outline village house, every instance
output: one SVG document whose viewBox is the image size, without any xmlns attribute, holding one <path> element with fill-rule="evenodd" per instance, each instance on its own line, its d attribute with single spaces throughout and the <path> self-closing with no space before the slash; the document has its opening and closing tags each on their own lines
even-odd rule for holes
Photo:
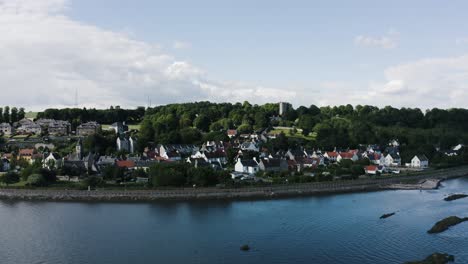
<svg viewBox="0 0 468 264">
<path fill-rule="evenodd" d="M 159 153 L 160 157 L 166 156 L 166 153 L 179 153 L 180 156 L 184 156 L 186 157 L 191 155 L 197 152 L 199 149 L 198 147 L 192 144 L 169 144 L 167 145 L 158 145 Z"/>
<path fill-rule="evenodd" d="M 132 137 L 119 136 L 118 138 L 117 136 L 116 142 L 117 150 L 120 151 L 126 151 L 133 154 L 135 151 L 136 140 Z"/>
<path fill-rule="evenodd" d="M 381 153 L 375 152 L 367 152 L 363 154 L 363 157 L 369 159 L 370 163 L 374 164 L 375 165 L 384 165 L 385 163 L 385 157 Z"/>
<path fill-rule="evenodd" d="M 193 158 L 189 157 L 191 158 L 187 158 L 186 162 L 190 164 L 196 168 L 207 167 L 211 167 L 211 164 L 207 162 L 204 158 Z"/>
<path fill-rule="evenodd" d="M 56 153 L 51 152 L 43 161 L 43 166 L 44 168 L 53 169 L 60 168 L 62 165 L 62 161 L 63 161 L 60 156 Z"/>
<path fill-rule="evenodd" d="M 28 122 L 21 122 L 19 127 L 16 128 L 16 132 L 18 133 L 25 134 L 34 134 L 38 135 L 42 133 L 42 129 L 41 126 L 28 119 L 24 119 L 24 120 L 28 120 Z"/>
<path fill-rule="evenodd" d="M 96 122 L 88 122 L 80 125 L 77 128 L 76 134 L 80 136 L 87 136 L 95 134 L 101 129 L 101 126 Z"/>
<path fill-rule="evenodd" d="M 307 158 L 302 159 L 300 163 L 301 163 L 303 168 L 309 168 L 316 169 L 318 166 L 323 165 L 324 165 L 324 159 L 322 158 L 311 158 L 305 157 Z"/>
<path fill-rule="evenodd" d="M 337 157 L 336 160 L 338 162 L 340 162 L 342 160 L 352 160 L 353 162 L 358 160 L 359 159 L 356 153 L 354 152 L 340 152 Z"/>
<path fill-rule="evenodd" d="M 63 121 L 60 120 L 53 122 L 48 125 L 48 134 L 51 135 L 56 135 L 58 136 L 63 135 L 67 135 L 70 133 L 71 129 L 71 124 L 67 121 Z"/>
<path fill-rule="evenodd" d="M 11 135 L 13 132 L 14 131 L 12 126 L 10 124 L 6 123 L 1 123 L 0 126 L 0 134 L 9 135 Z"/>
<path fill-rule="evenodd" d="M 331 152 L 326 152 L 324 155 L 324 157 L 328 159 L 330 163 L 331 162 L 336 162 L 339 155 L 339 153 L 335 151 Z"/>
<path fill-rule="evenodd" d="M 241 144 L 240 149 L 244 151 L 250 151 L 259 152 L 259 148 L 256 143 L 252 142 L 245 142 Z"/>
<path fill-rule="evenodd" d="M 113 131 L 117 134 L 122 134 L 128 131 L 129 129 L 128 125 L 125 124 L 125 122 L 116 122 L 112 124 L 108 127 L 108 130 Z"/>
<path fill-rule="evenodd" d="M 237 130 L 231 129 L 229 130 L 227 130 L 227 136 L 230 138 L 236 137 L 237 135 Z"/>
<path fill-rule="evenodd" d="M 257 173 L 259 171 L 259 167 L 258 163 L 254 160 L 252 159 L 248 159 L 244 160 L 238 159 L 238 160 L 235 165 L 235 170 L 236 172 L 253 174 Z"/>
<path fill-rule="evenodd" d="M 259 163 L 258 164 L 259 170 L 269 172 L 278 172 L 287 171 L 288 169 L 288 164 L 286 160 L 282 159 L 275 159 L 267 158 L 265 159 L 261 159 Z"/>
<path fill-rule="evenodd" d="M 1 158 L 0 161 L 0 171 L 6 172 L 10 170 L 10 161 L 6 158 Z"/>
<path fill-rule="evenodd" d="M 391 153 L 392 154 L 387 154 L 385 157 L 385 166 L 401 166 L 401 158 L 399 154 Z"/>
<path fill-rule="evenodd" d="M 19 159 L 23 159 L 27 161 L 31 161 L 33 160 L 33 156 L 36 152 L 35 153 L 35 149 L 20 149 L 18 153 L 18 157 Z"/>
<path fill-rule="evenodd" d="M 429 162 L 428 158 L 424 155 L 415 155 L 411 161 L 411 167 L 415 168 L 419 168 L 423 169 L 424 168 L 428 168 L 429 166 Z"/>
<path fill-rule="evenodd" d="M 384 166 L 370 165 L 369 166 L 365 166 L 364 169 L 365 173 L 369 175 L 376 175 L 378 173 L 384 173 L 382 172 L 386 169 L 385 168 Z"/>
</svg>

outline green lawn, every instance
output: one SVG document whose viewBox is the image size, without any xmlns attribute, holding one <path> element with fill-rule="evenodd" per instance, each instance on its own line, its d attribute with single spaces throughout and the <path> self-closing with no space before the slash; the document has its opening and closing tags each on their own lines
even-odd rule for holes
<svg viewBox="0 0 468 264">
<path fill-rule="evenodd" d="M 277 128 L 272 130 L 271 133 L 279 133 L 283 132 L 287 137 L 297 138 L 313 141 L 316 139 L 317 134 L 314 132 L 309 133 L 307 136 L 303 135 L 302 133 L 302 129 L 297 129 L 297 131 L 295 134 L 291 134 L 290 131 L 294 128 L 290 127 L 292 128 Z"/>
<path fill-rule="evenodd" d="M 131 130 L 138 130 L 139 132 L 140 128 L 140 125 L 138 124 L 136 125 L 128 125 L 130 131 Z M 101 125 L 102 129 L 103 130 L 108 130 L 110 126 L 110 124 L 103 124 Z"/>
<path fill-rule="evenodd" d="M 25 113 L 25 117 L 28 118 L 36 119 L 35 118 L 37 117 L 38 113 L 39 112 L 30 112 L 32 111 Z"/>
</svg>

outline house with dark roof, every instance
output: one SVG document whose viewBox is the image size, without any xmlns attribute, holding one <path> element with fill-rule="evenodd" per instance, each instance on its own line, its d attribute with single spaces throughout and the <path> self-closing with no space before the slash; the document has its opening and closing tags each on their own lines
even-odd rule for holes
<svg viewBox="0 0 468 264">
<path fill-rule="evenodd" d="M 1 171 L 5 172 L 10 170 L 10 161 L 6 158 L 1 158 L 0 161 L 0 171 Z"/>
<path fill-rule="evenodd" d="M 423 153 L 422 155 L 418 155 L 414 156 L 412 160 L 411 161 L 411 167 L 416 168 L 428 168 L 429 166 L 429 160 Z"/>
<path fill-rule="evenodd" d="M 385 166 L 401 166 L 401 158 L 399 154 L 397 153 L 390 153 L 385 156 Z"/>
<path fill-rule="evenodd" d="M 236 172 L 253 174 L 257 173 L 259 170 L 259 166 L 256 160 L 250 159 L 246 159 L 244 160 L 240 159 L 239 158 L 235 165 L 235 170 Z"/>
<path fill-rule="evenodd" d="M 264 158 L 266 159 L 261 159 L 259 163 L 258 164 L 259 168 L 261 171 L 272 172 L 278 172 L 287 171 L 288 169 L 288 164 L 286 160 L 282 159 L 268 158 Z"/>
<path fill-rule="evenodd" d="M 187 158 L 187 162 L 196 168 L 205 167 L 211 167 L 210 163 L 209 163 L 203 158 Z"/>
<path fill-rule="evenodd" d="M 128 137 L 124 135 L 119 135 L 116 140 L 116 146 L 118 151 L 126 151 L 129 153 L 133 153 L 135 152 L 136 144 L 136 139 L 130 136 Z"/>
<path fill-rule="evenodd" d="M 9 135 L 11 135 L 13 132 L 14 131 L 12 126 L 8 123 L 1 123 L 0 126 L 0 134 Z"/>
<path fill-rule="evenodd" d="M 76 134 L 80 136 L 86 136 L 96 134 L 101 128 L 100 124 L 99 124 L 96 122 L 88 122 L 86 123 L 80 124 L 77 128 Z"/>
</svg>

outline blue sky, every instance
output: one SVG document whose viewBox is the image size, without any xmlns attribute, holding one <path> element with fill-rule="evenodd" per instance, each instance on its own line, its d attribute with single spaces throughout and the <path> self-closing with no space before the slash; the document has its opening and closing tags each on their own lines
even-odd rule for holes
<svg viewBox="0 0 468 264">
<path fill-rule="evenodd" d="M 36 18 L 34 25 L 29 19 L 31 29 L 48 20 L 56 20 L 51 26 L 38 28 L 46 31 L 42 39 L 14 38 L 9 41 L 31 42 L 28 52 L 45 52 L 33 47 L 35 42 L 44 43 L 49 35 L 54 37 L 44 49 L 54 57 L 55 65 L 66 59 L 76 61 L 71 67 L 60 68 L 60 76 L 73 76 L 73 82 L 66 78 L 55 81 L 57 69 L 51 70 L 50 78 L 42 81 L 45 86 L 55 82 L 59 91 L 74 88 L 79 90 L 82 105 L 103 106 L 112 102 L 130 106 L 145 104 L 148 96 L 157 104 L 194 100 L 235 101 L 249 100 L 258 103 L 287 100 L 296 105 L 362 104 L 406 106 L 426 108 L 468 107 L 461 97 L 468 92 L 466 82 L 468 74 L 468 19 L 466 15 L 468 3 L 464 1 L 276 1 L 225 1 L 203 0 L 196 1 L 116 0 L 41 0 L 41 7 L 32 0 L 2 0 L 15 4 L 24 14 L 5 9 L 5 21 L 11 21 L 10 28 L 20 25 L 22 30 L 28 30 L 23 20 L 28 16 Z M 62 34 L 74 34 L 84 51 L 104 49 L 105 58 L 92 61 L 85 55 L 73 54 L 73 43 L 60 40 Z M 118 58 L 126 50 L 138 50 L 138 56 L 127 56 L 120 60 L 106 61 L 115 52 Z M 71 105 L 73 101 L 64 96 L 41 104 Z M 124 99 L 112 96 L 112 90 L 124 95 L 130 88 L 141 96 L 131 95 Z M 98 89 L 103 91 L 93 99 L 86 91 Z M 164 61 L 144 60 L 145 56 L 149 58 L 164 57 Z M 96 67 L 97 74 L 82 70 Z M 136 79 L 134 65 L 139 65 Z M 104 36 L 111 33 L 112 42 Z M 57 56 L 57 48 L 64 52 Z M 122 48 L 114 51 L 116 45 Z"/>
</svg>

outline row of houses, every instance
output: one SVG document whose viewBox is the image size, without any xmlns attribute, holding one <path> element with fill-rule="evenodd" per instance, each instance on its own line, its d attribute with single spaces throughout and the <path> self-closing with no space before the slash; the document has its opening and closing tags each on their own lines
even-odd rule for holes
<svg viewBox="0 0 468 264">
<path fill-rule="evenodd" d="M 54 135 L 58 136 L 65 135 L 69 135 L 71 132 L 71 126 L 70 122 L 61 120 L 47 119 L 40 119 L 35 122 L 26 118 L 16 122 L 12 125 L 8 123 L 0 123 L 0 133 L 5 135 L 20 134 L 33 134 L 38 135 L 45 131 L 50 135 Z M 82 124 L 78 126 L 76 130 L 76 134 L 80 136 L 85 136 L 97 133 L 102 127 L 96 122 L 88 122 Z"/>
</svg>

